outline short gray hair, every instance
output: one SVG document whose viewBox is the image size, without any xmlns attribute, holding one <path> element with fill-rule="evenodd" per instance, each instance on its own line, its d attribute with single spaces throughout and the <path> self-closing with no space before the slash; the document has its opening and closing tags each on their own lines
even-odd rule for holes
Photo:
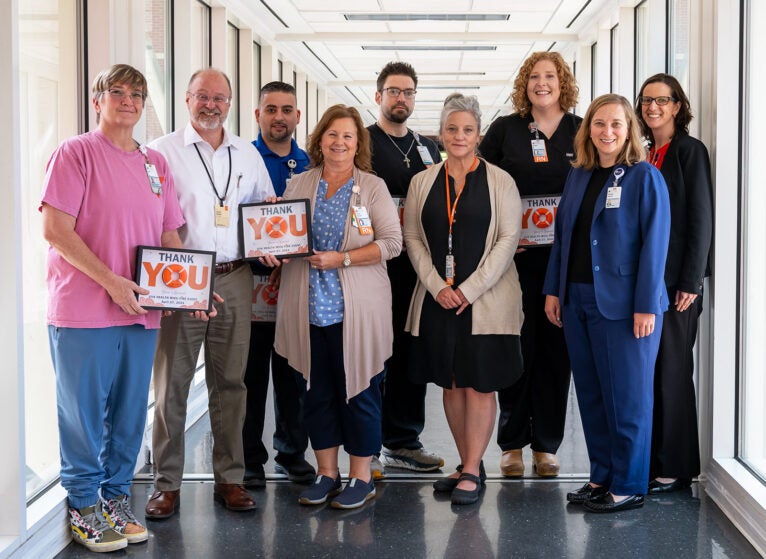
<svg viewBox="0 0 766 559">
<path fill-rule="evenodd" d="M 444 125 L 448 117 L 455 112 L 468 112 L 473 115 L 477 123 L 477 129 L 481 131 L 481 112 L 477 96 L 465 96 L 460 93 L 456 92 L 447 96 L 444 102 L 444 106 L 441 112 L 439 134 L 443 131 Z"/>
</svg>

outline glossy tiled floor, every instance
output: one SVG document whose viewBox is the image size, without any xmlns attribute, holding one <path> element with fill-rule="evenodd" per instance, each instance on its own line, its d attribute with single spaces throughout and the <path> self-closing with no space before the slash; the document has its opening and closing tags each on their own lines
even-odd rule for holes
<svg viewBox="0 0 766 559">
<path fill-rule="evenodd" d="M 345 512 L 323 507 L 301 507 L 296 500 L 303 487 L 272 477 L 265 490 L 253 491 L 259 509 L 249 513 L 233 513 L 213 502 L 210 463 L 211 441 L 206 417 L 187 434 L 186 481 L 183 486 L 180 513 L 170 519 L 148 523 L 151 533 L 148 543 L 135 545 L 109 556 L 168 558 L 304 558 L 315 557 L 362 558 L 462 558 L 509 557 L 614 558 L 630 557 L 671 558 L 744 558 L 759 556 L 696 483 L 688 491 L 660 498 L 651 496 L 642 509 L 611 515 L 590 515 L 577 506 L 565 505 L 565 493 L 582 485 L 587 473 L 587 457 L 576 412 L 571 401 L 565 442 L 560 451 L 562 474 L 556 481 L 536 478 L 527 464 L 527 477 L 519 481 L 501 480 L 498 466 L 500 451 L 492 444 L 485 459 L 490 477 L 479 504 L 454 508 L 447 499 L 434 495 L 430 485 L 435 476 L 413 476 L 391 470 L 386 480 L 377 484 L 378 497 L 359 510 Z M 431 390 L 428 397 L 429 423 L 423 435 L 424 444 L 443 455 L 450 470 L 457 462 L 441 407 L 439 389 Z M 139 476 L 132 497 L 134 511 L 143 518 L 143 507 L 153 488 Z M 91 553 L 72 543 L 59 558 L 94 557 Z"/>
</svg>

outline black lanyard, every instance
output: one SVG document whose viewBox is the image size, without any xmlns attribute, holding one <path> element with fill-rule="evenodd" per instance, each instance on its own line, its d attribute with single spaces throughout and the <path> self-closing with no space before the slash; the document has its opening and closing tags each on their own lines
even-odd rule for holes
<svg viewBox="0 0 766 559">
<path fill-rule="evenodd" d="M 232 163 L 230 146 L 227 146 L 229 165 L 229 169 L 226 187 L 224 192 L 223 197 L 220 196 L 215 185 L 210 172 L 195 142 L 194 146 L 206 172 L 215 195 L 219 201 L 221 207 L 223 207 L 229 188 L 232 171 Z"/>
</svg>

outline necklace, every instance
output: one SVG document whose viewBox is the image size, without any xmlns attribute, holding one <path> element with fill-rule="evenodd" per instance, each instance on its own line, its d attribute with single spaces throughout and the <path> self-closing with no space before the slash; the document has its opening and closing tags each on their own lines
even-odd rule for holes
<svg viewBox="0 0 766 559">
<path fill-rule="evenodd" d="M 400 148 L 389 134 L 376 122 L 376 126 L 382 130 L 397 150 L 401 153 L 403 157 L 403 161 L 408 169 L 409 168 L 411 161 L 408 156 L 415 142 L 414 137 L 407 151 L 405 152 Z"/>
</svg>

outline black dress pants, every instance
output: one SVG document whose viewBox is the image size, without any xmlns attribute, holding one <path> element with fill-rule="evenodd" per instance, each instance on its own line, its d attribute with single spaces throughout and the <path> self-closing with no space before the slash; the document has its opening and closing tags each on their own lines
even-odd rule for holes
<svg viewBox="0 0 766 559">
<path fill-rule="evenodd" d="M 657 477 L 692 478 L 700 474 L 699 438 L 698 433 L 693 350 L 696 339 L 699 318 L 703 307 L 701 294 L 685 312 L 677 312 L 674 306 L 664 313 L 664 321 L 659 351 L 655 368 L 654 403 L 650 480 Z M 676 288 L 669 291 L 671 305 L 675 299 Z"/>
<path fill-rule="evenodd" d="M 250 347 L 244 381 L 247 388 L 247 398 L 246 413 L 243 430 L 243 442 L 246 470 L 252 470 L 257 465 L 264 465 L 268 459 L 268 452 L 262 440 L 269 378 L 269 364 L 274 388 L 275 428 L 273 445 L 279 455 L 303 456 L 308 445 L 308 437 L 303 422 L 302 404 L 305 391 L 305 383 L 301 383 L 302 377 L 288 365 L 287 360 L 273 351 L 275 331 L 275 323 L 253 322 L 251 330 Z"/>
<path fill-rule="evenodd" d="M 383 410 L 382 419 L 383 445 L 390 449 L 406 448 L 411 449 L 422 448 L 419 437 L 424 427 L 425 419 L 425 401 L 427 385 L 410 382 L 408 374 L 409 364 L 410 334 L 404 331 L 410 300 L 418 279 L 406 253 L 388 262 L 388 272 L 392 287 L 393 307 L 393 328 L 394 332 L 393 353 L 386 363 L 386 373 L 383 385 Z"/>
<path fill-rule="evenodd" d="M 531 443 L 533 451 L 556 453 L 563 439 L 571 372 L 570 362 L 562 329 L 550 324 L 544 312 L 545 296 L 542 291 L 550 250 L 546 248 L 532 248 L 516 255 L 515 260 L 521 285 L 524 320 L 521 332 L 521 342 L 524 370 L 522 376 L 514 385 L 498 392 L 500 411 L 497 441 L 502 451 L 521 448 Z"/>
</svg>

